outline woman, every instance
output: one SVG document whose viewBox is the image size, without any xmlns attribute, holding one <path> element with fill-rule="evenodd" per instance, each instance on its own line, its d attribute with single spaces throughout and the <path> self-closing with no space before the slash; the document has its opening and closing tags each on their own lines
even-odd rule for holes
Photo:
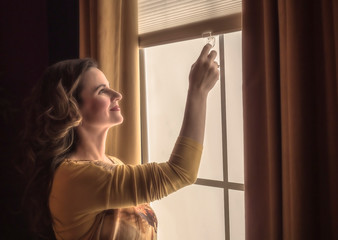
<svg viewBox="0 0 338 240">
<path fill-rule="evenodd" d="M 134 166 L 125 165 L 114 157 L 105 155 L 105 142 L 108 129 L 124 122 L 118 102 L 122 99 L 121 94 L 111 89 L 105 76 L 97 67 L 96 63 L 90 59 L 69 60 L 58 63 L 48 68 L 33 93 L 30 101 L 25 136 L 27 162 L 24 166 L 28 176 L 26 196 L 30 204 L 32 226 L 37 233 L 45 233 L 52 226 L 56 239 L 156 239 L 157 221 L 154 213 L 148 204 L 196 181 L 202 149 L 204 134 L 207 96 L 219 77 L 218 65 L 215 61 L 216 51 L 210 51 L 211 45 L 207 44 L 192 67 L 189 77 L 189 87 L 184 118 L 180 133 L 170 158 L 166 163 L 152 163 Z"/>
</svg>

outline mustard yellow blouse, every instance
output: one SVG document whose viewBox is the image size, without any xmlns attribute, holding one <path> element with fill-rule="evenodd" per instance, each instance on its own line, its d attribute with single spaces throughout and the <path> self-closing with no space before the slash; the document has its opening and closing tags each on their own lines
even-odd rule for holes
<svg viewBox="0 0 338 240">
<path fill-rule="evenodd" d="M 125 165 L 117 158 L 111 157 L 112 163 L 108 163 L 98 160 L 71 160 L 67 159 L 56 169 L 49 199 L 49 206 L 53 221 L 53 227 L 57 239 L 89 239 L 102 240 L 106 239 L 113 240 L 156 240 L 157 224 L 156 216 L 148 203 L 162 198 L 175 191 L 196 181 L 202 150 L 202 145 L 187 137 L 179 137 L 169 160 L 164 163 L 149 163 L 135 166 Z"/>
</svg>

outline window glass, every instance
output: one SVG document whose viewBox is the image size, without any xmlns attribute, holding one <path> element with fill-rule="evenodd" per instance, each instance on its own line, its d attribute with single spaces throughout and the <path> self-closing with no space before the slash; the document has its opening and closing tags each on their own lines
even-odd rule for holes
<svg viewBox="0 0 338 240">
<path fill-rule="evenodd" d="M 158 239 L 165 240 L 187 240 L 192 239 L 196 240 L 217 239 L 221 240 L 225 238 L 224 203 L 224 196 L 223 189 L 211 187 L 195 185 L 192 185 L 184 188 L 159 201 L 156 201 L 151 204 L 157 216 L 159 224 L 158 227 Z"/>
<path fill-rule="evenodd" d="M 242 191 L 233 190 L 229 190 L 229 204 L 230 226 L 230 239 L 235 240 L 245 240 L 245 229 L 244 202 L 244 192 Z"/>
<path fill-rule="evenodd" d="M 191 66 L 197 58 L 205 43 L 203 39 L 196 39 L 187 41 L 148 48 L 145 51 L 145 65 L 147 101 L 148 141 L 148 148 L 149 161 L 163 162 L 168 160 L 173 146 L 179 133 L 182 122 L 188 87 L 188 79 Z M 206 126 L 204 147 L 200 169 L 198 177 L 203 178 L 223 181 L 222 139 L 221 112 L 220 83 L 218 82 L 214 89 L 210 92 L 208 100 Z M 216 41 L 215 49 L 218 51 L 218 41 Z"/>
<path fill-rule="evenodd" d="M 226 101 L 226 114 L 227 144 L 228 166 L 228 182 L 244 183 L 244 164 L 243 133 L 243 118 L 242 95 L 242 70 L 241 31 L 225 34 L 224 37 L 225 75 Z"/>
<path fill-rule="evenodd" d="M 244 191 L 226 188 L 228 182 L 244 184 L 243 131 L 242 86 L 242 67 L 241 32 L 234 32 L 223 35 L 224 49 L 224 74 L 225 102 L 221 101 L 221 85 L 219 81 L 209 95 L 207 106 L 207 113 L 204 148 L 198 178 L 212 180 L 214 181 L 198 181 L 205 186 L 195 184 L 182 189 L 159 201 L 152 203 L 159 221 L 158 238 L 162 240 L 171 239 L 222 239 L 239 240 L 244 239 L 245 228 L 244 215 Z M 188 79 L 191 66 L 197 58 L 206 42 L 203 38 L 158 46 L 144 49 L 145 62 L 144 66 L 146 93 L 148 152 L 149 162 L 163 162 L 168 160 L 180 130 L 183 117 L 188 88 Z M 223 159 L 222 124 L 226 129 L 226 158 Z M 223 178 L 223 162 L 228 166 L 228 179 Z M 219 37 L 216 37 L 216 44 L 214 48 L 220 55 L 219 42 Z M 222 120 L 222 107 L 226 113 L 225 119 Z M 224 191 L 228 191 L 228 199 L 224 200 Z M 229 211 L 225 211 L 224 207 L 229 207 Z M 216 60 L 220 63 L 218 55 Z"/>
</svg>

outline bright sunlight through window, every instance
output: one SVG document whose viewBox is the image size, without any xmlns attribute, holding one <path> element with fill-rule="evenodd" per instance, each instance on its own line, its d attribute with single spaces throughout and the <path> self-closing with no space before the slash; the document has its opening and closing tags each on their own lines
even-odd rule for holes
<svg viewBox="0 0 338 240">
<path fill-rule="evenodd" d="M 186 187 L 160 201 L 152 203 L 159 221 L 158 238 L 162 240 L 199 240 L 212 239 L 221 240 L 225 239 L 236 240 L 245 240 L 244 225 L 244 178 L 243 155 L 243 127 L 242 104 L 242 72 L 241 31 L 217 36 L 214 49 L 218 52 L 217 60 L 221 65 L 221 79 L 210 93 L 208 98 L 206 130 L 203 154 L 197 182 L 191 186 Z M 146 106 L 147 112 L 145 117 L 146 121 L 146 144 L 149 162 L 163 162 L 168 160 L 179 132 L 183 117 L 188 85 L 188 76 L 192 64 L 197 58 L 205 43 L 203 38 L 146 48 L 142 50 L 144 65 L 145 85 Z"/>
</svg>

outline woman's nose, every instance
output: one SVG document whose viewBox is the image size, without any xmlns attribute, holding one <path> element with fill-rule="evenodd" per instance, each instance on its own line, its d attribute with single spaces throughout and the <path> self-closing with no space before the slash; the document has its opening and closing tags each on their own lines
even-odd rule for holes
<svg viewBox="0 0 338 240">
<path fill-rule="evenodd" d="M 122 96 L 119 92 L 112 90 L 112 94 L 111 97 L 112 101 L 117 100 L 118 101 L 122 99 Z"/>
</svg>

